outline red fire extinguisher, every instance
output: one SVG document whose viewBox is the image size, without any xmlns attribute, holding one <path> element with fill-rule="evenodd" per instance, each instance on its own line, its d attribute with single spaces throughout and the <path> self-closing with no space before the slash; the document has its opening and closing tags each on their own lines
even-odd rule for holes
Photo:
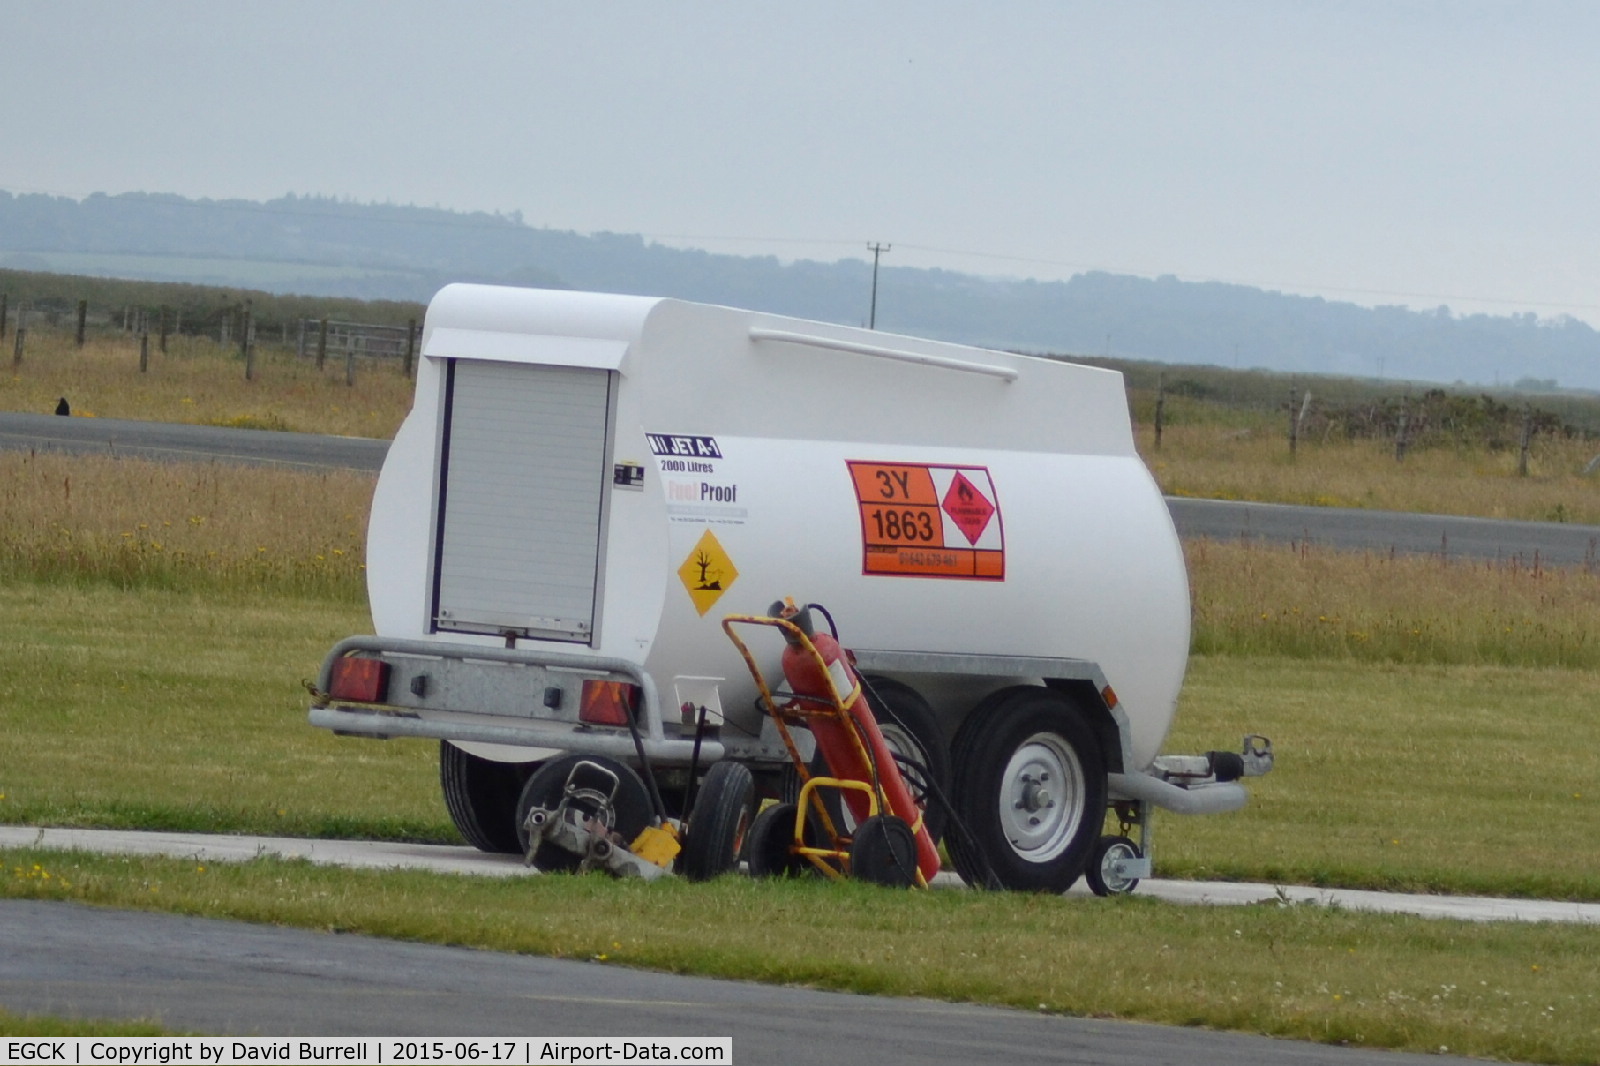
<svg viewBox="0 0 1600 1066">
<path fill-rule="evenodd" d="M 941 868 L 937 850 L 922 821 L 922 814 L 896 764 L 854 670 L 834 636 L 815 632 L 809 609 L 798 608 L 791 602 L 774 603 L 769 614 L 790 621 L 805 635 L 822 659 L 822 667 L 793 632 L 784 629 L 786 644 L 782 658 L 782 672 L 794 694 L 831 702 L 835 692 L 853 723 L 819 714 L 807 721 L 830 772 L 837 778 L 873 783 L 873 763 L 889 813 L 898 816 L 915 829 L 918 867 L 925 881 L 931 881 Z M 859 826 L 870 814 L 868 798 L 858 790 L 846 789 L 843 796 Z M 871 754 L 871 762 L 867 761 L 851 737 L 852 728 L 858 732 Z"/>
</svg>

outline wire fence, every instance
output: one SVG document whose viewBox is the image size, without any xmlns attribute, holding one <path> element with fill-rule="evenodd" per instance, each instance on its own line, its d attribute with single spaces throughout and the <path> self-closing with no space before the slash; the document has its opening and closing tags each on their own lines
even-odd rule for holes
<svg viewBox="0 0 1600 1066">
<path fill-rule="evenodd" d="M 144 307 L 131 305 L 92 308 L 87 300 L 72 301 L 62 297 L 44 297 L 13 307 L 8 293 L 0 292 L 0 341 L 14 334 L 15 362 L 20 363 L 28 332 L 71 333 L 80 347 L 92 336 L 124 335 L 137 340 L 145 351 L 152 342 L 164 353 L 171 337 L 209 338 L 220 346 L 236 346 L 249 365 L 253 361 L 256 347 L 263 345 L 292 348 L 300 359 L 314 359 L 320 369 L 329 358 L 345 363 L 347 375 L 353 377 L 356 360 L 394 360 L 408 378 L 412 375 L 421 335 L 416 317 L 404 325 L 353 322 L 330 318 L 285 317 L 257 318 L 250 300 L 205 305 Z"/>
</svg>

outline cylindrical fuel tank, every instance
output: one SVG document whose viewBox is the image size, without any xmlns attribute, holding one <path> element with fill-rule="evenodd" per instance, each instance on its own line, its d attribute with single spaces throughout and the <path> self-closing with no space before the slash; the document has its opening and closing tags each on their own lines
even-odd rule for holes
<svg viewBox="0 0 1600 1066">
<path fill-rule="evenodd" d="M 1140 769 L 1158 754 L 1172 719 L 1189 649 L 1189 598 L 1181 548 L 1163 499 L 1136 451 L 1120 374 L 1089 367 L 676 301 L 451 285 L 430 307 L 415 405 L 392 448 L 374 500 L 368 563 L 374 623 L 381 635 L 499 644 L 493 633 L 452 632 L 439 618 L 441 544 L 469 473 L 451 442 L 467 439 L 471 419 L 505 419 L 505 434 L 489 426 L 482 439 L 516 441 L 507 470 L 541 470 L 563 461 L 576 428 L 524 439 L 516 411 L 536 411 L 548 366 L 604 377 L 603 432 L 593 471 L 604 482 L 595 504 L 592 615 L 560 640 L 524 634 L 516 645 L 621 657 L 645 664 L 670 719 L 680 703 L 716 699 L 731 725 L 745 724 L 756 690 L 719 623 L 728 613 L 761 614 L 775 598 L 820 603 L 837 619 L 845 648 L 1083 659 L 1098 664 L 1130 722 L 1134 759 Z M 982 692 L 956 675 L 919 686 L 949 726 Z M 528 493 L 506 474 L 504 498 L 511 526 L 535 529 L 544 511 Z M 492 365 L 493 400 L 472 408 L 459 384 Z M 488 573 L 545 565 L 520 539 L 503 565 L 485 556 Z M 782 642 L 756 650 L 774 679 Z"/>
</svg>

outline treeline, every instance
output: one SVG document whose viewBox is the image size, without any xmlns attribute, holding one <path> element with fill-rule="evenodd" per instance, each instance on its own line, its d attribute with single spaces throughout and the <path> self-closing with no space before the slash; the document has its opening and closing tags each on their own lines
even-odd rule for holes
<svg viewBox="0 0 1600 1066">
<path fill-rule="evenodd" d="M 247 307 L 257 328 L 292 329 L 303 319 L 329 319 L 405 327 L 413 319 L 421 321 L 423 305 L 411 302 L 277 294 L 260 290 L 229 289 L 181 283 L 154 282 L 0 269 L 0 293 L 10 328 L 25 319 L 31 328 L 75 329 L 80 300 L 87 304 L 87 318 L 91 328 L 133 330 L 141 320 L 154 333 L 163 315 L 172 332 L 213 336 L 225 327 L 235 331 Z"/>
<path fill-rule="evenodd" d="M 1310 375 L 1204 366 L 1183 366 L 1091 357 L 1080 361 L 1123 372 L 1135 420 L 1147 425 L 1154 421 L 1157 398 L 1164 400 L 1164 421 L 1170 426 L 1188 421 L 1215 422 L 1222 412 L 1240 412 L 1248 419 L 1267 413 L 1296 421 L 1297 432 L 1306 440 L 1406 439 L 1415 447 L 1450 446 L 1487 447 L 1494 451 L 1519 445 L 1524 431 L 1538 437 L 1600 438 L 1600 396 L 1582 392 L 1480 390 L 1469 387 L 1441 388 L 1409 383 L 1326 375 Z"/>
<path fill-rule="evenodd" d="M 423 302 L 449 281 L 474 281 L 669 296 L 857 325 L 866 323 L 872 267 L 865 259 L 790 262 L 669 248 L 632 235 L 575 233 L 527 226 L 520 215 L 458 212 L 291 195 L 267 202 L 196 200 L 146 193 L 70 198 L 0 193 L 0 264 L 37 269 L 50 256 L 73 256 L 73 272 L 200 278 L 221 263 L 252 274 L 244 284 L 263 291 Z M 879 275 L 877 324 L 880 329 L 1013 350 L 1426 382 L 1508 386 L 1523 380 L 1600 390 L 1600 333 L 1576 319 L 1539 319 L 1535 314 L 1458 315 L 1443 307 L 1421 312 L 1397 306 L 1372 308 L 1233 285 L 1088 273 L 1063 282 L 1018 281 L 894 266 L 891 253 Z"/>
</svg>

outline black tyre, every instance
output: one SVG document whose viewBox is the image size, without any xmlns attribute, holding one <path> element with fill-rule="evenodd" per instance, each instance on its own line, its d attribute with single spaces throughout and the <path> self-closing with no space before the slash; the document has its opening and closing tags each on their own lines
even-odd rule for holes
<svg viewBox="0 0 1600 1066">
<path fill-rule="evenodd" d="M 517 806 L 519 797 L 527 780 L 540 764 L 536 762 L 522 763 L 504 763 L 487 760 L 470 754 L 447 741 L 440 741 L 440 784 L 447 809 L 454 824 L 467 843 L 481 851 L 493 853 L 519 853 Z"/>
<path fill-rule="evenodd" d="M 618 777 L 609 829 L 621 837 L 626 847 L 653 821 L 653 808 L 647 788 L 637 773 L 624 764 L 604 756 L 568 754 L 543 763 L 527 780 L 516 806 L 516 831 L 519 848 L 526 854 L 530 838 L 525 822 L 529 811 L 536 806 L 553 809 L 561 802 L 569 776 L 581 762 L 593 763 Z M 548 842 L 541 842 L 534 856 L 534 865 L 547 872 L 576 870 L 584 857 Z M 602 774 L 589 774 L 592 779 L 581 782 L 604 792 L 610 781 Z M 598 813 L 596 804 L 581 801 L 579 805 L 592 815 Z"/>
<path fill-rule="evenodd" d="M 1107 779 L 1103 755 L 1091 727 L 1066 695 L 1040 686 L 1018 686 L 993 693 L 968 715 L 953 745 L 952 801 L 965 830 L 952 832 L 946 843 L 959 875 L 971 885 L 989 885 L 991 872 L 999 887 L 1023 891 L 1065 892 L 1083 873 L 1104 819 L 1107 799 Z"/>
<path fill-rule="evenodd" d="M 865 819 L 857 829 L 850 846 L 851 876 L 856 879 L 894 888 L 906 888 L 916 883 L 917 861 L 916 837 L 909 824 L 895 815 L 876 815 Z"/>
<path fill-rule="evenodd" d="M 757 878 L 796 876 L 811 868 L 808 860 L 793 853 L 795 819 L 797 808 L 793 802 L 781 802 L 770 805 L 758 813 L 752 823 L 746 837 L 746 854 L 750 876 Z"/>
<path fill-rule="evenodd" d="M 948 820 L 948 812 L 941 797 L 948 794 L 951 781 L 950 756 L 935 714 L 925 699 L 910 686 L 887 678 L 863 677 L 863 684 L 880 730 L 913 797 L 923 807 L 925 827 L 936 845 L 941 840 Z M 854 816 L 837 790 L 827 790 L 823 795 L 830 816 L 844 833 L 854 829 Z M 827 774 L 827 767 L 819 752 L 813 759 L 810 768 L 813 775 Z"/>
<path fill-rule="evenodd" d="M 746 765 L 724 759 L 713 765 L 704 778 L 697 795 L 683 838 L 683 847 L 678 859 L 678 871 L 690 881 L 705 881 L 735 869 L 753 818 L 755 791 L 753 776 Z"/>
<path fill-rule="evenodd" d="M 1140 849 L 1128 837 L 1117 835 L 1108 835 L 1099 837 L 1094 846 L 1084 874 L 1086 882 L 1095 895 L 1105 897 L 1130 893 L 1141 883 L 1139 878 L 1125 875 L 1118 868 L 1119 862 L 1127 860 L 1135 860 L 1141 857 Z"/>
</svg>

